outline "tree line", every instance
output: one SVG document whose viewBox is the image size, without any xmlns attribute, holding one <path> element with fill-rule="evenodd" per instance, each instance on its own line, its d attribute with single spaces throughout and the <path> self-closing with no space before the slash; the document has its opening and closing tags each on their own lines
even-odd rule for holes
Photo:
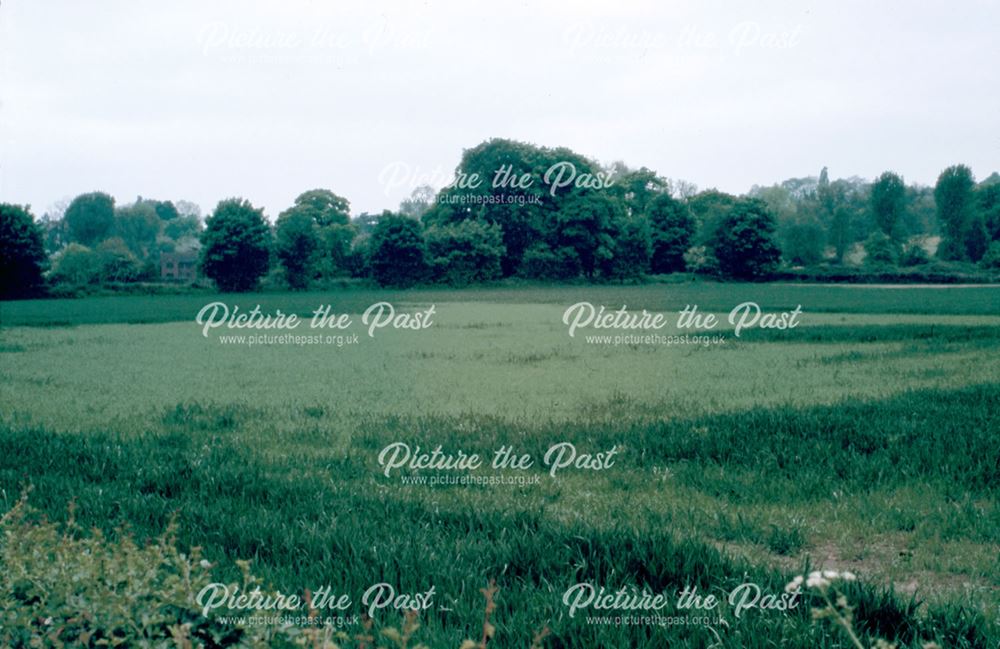
<svg viewBox="0 0 1000 649">
<path fill-rule="evenodd" d="M 957 164 L 942 171 L 934 187 L 906 184 L 901 176 L 889 170 L 871 182 L 856 177 L 831 180 L 826 167 L 816 176 L 794 178 L 738 196 L 711 189 L 700 192 L 691 184 L 617 162 L 605 167 L 569 149 L 543 147 L 495 138 L 464 152 L 455 177 L 487 179 L 477 184 L 455 183 L 437 192 L 420 187 L 394 211 L 351 217 L 349 200 L 325 188 L 305 191 L 271 225 L 262 209 L 241 198 L 223 199 L 205 220 L 194 203 L 142 199 L 121 207 L 106 193 L 94 192 L 76 197 L 62 212 L 35 220 L 28 207 L 0 203 L 1 278 L 5 297 L 32 295 L 50 289 L 159 280 L 159 256 L 173 251 L 197 256 L 200 272 L 224 291 L 252 291 L 266 275 L 295 289 L 345 277 L 368 278 L 388 287 L 433 282 L 462 285 L 511 277 L 551 280 L 623 281 L 649 274 L 692 272 L 728 279 L 764 280 L 781 267 L 835 267 L 850 265 L 876 269 L 942 263 L 1000 269 L 1000 174 L 977 183 L 969 167 Z M 570 166 L 578 178 L 602 178 L 603 183 L 488 183 L 501 168 L 536 181 L 561 164 Z"/>
</svg>

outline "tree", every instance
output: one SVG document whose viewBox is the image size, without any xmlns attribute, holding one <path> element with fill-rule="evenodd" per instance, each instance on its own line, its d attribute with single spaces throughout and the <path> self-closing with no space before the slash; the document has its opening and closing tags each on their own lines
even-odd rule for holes
<svg viewBox="0 0 1000 649">
<path fill-rule="evenodd" d="M 201 221 L 199 216 L 185 214 L 169 221 L 164 225 L 163 230 L 164 235 L 175 241 L 179 241 L 187 237 L 198 237 L 203 228 Z"/>
<path fill-rule="evenodd" d="M 171 201 L 167 200 L 168 201 L 150 201 L 158 218 L 163 221 L 169 221 L 175 219 L 179 216 L 179 211 Z"/>
<path fill-rule="evenodd" d="M 976 191 L 978 198 L 978 206 L 986 228 L 988 236 L 991 241 L 1000 240 L 1000 179 L 995 172 L 991 177 L 981 182 Z M 995 177 L 999 178 L 995 181 L 990 181 Z"/>
<path fill-rule="evenodd" d="M 77 196 L 69 205 L 64 216 L 72 239 L 86 246 L 92 246 L 108 236 L 114 224 L 114 200 L 110 195 L 100 192 L 93 192 Z"/>
<path fill-rule="evenodd" d="M 42 274 L 45 269 L 47 262 L 41 229 L 32 216 L 29 207 L 5 203 L 0 203 L 0 297 L 5 298 L 27 297 L 39 293 L 43 284 Z"/>
<path fill-rule="evenodd" d="M 415 188 L 412 192 L 409 198 L 405 199 L 400 203 L 399 212 L 401 215 L 413 218 L 421 218 L 430 208 L 434 200 L 435 192 L 431 186 L 427 185 L 422 185 Z"/>
<path fill-rule="evenodd" d="M 306 212 L 288 210 L 277 219 L 275 252 L 279 262 L 285 271 L 285 278 L 292 289 L 304 289 L 315 276 L 317 270 L 316 263 L 321 244 L 317 223 Z"/>
<path fill-rule="evenodd" d="M 962 235 L 962 239 L 968 259 L 973 262 L 977 262 L 981 260 L 989 247 L 990 241 L 982 213 L 974 207 L 970 212 L 969 217 Z"/>
<path fill-rule="evenodd" d="M 965 239 L 969 224 L 973 217 L 974 208 L 973 199 L 974 178 L 971 170 L 966 165 L 957 165 L 946 168 L 940 175 L 934 188 L 934 197 L 937 208 L 938 220 L 943 232 L 943 239 L 938 255 L 944 259 L 965 260 L 969 257 Z"/>
<path fill-rule="evenodd" d="M 115 223 L 112 232 L 123 240 L 129 249 L 136 255 L 145 260 L 155 248 L 157 236 L 161 229 L 161 221 L 157 214 L 154 204 L 150 202 L 138 200 L 134 204 L 121 207 L 115 210 Z"/>
<path fill-rule="evenodd" d="M 255 288 L 259 280 L 269 269 L 270 230 L 261 210 L 245 200 L 237 197 L 220 201 L 212 215 L 206 222 L 206 227 L 201 236 L 202 250 L 201 267 L 204 275 L 214 280 L 220 290 L 228 292 L 243 292 Z"/>
<path fill-rule="evenodd" d="M 692 196 L 687 202 L 690 209 L 695 218 L 697 238 L 692 244 L 699 245 L 710 245 L 713 238 L 723 220 L 739 200 L 736 196 L 715 190 L 709 189 Z"/>
<path fill-rule="evenodd" d="M 113 237 L 100 243 L 97 249 L 97 253 L 100 266 L 99 279 L 104 282 L 133 282 L 139 279 L 142 270 L 141 265 L 124 240 L 119 237 Z"/>
<path fill-rule="evenodd" d="M 327 189 L 314 189 L 302 193 L 295 200 L 293 206 L 283 212 L 282 217 L 295 215 L 307 218 L 314 222 L 319 240 L 319 250 L 317 255 L 318 270 L 328 278 L 348 273 L 347 260 L 356 231 L 350 220 L 350 205 L 348 200 Z"/>
<path fill-rule="evenodd" d="M 817 221 L 797 221 L 786 225 L 784 229 L 784 237 L 783 256 L 787 262 L 794 264 L 808 266 L 816 265 L 822 260 L 824 243 L 823 238 L 823 229 Z"/>
<path fill-rule="evenodd" d="M 71 243 L 59 254 L 55 261 L 55 266 L 52 276 L 56 282 L 72 286 L 79 287 L 99 282 L 101 278 L 102 261 L 100 255 L 88 247 L 75 243 Z"/>
<path fill-rule="evenodd" d="M 353 246 L 357 231 L 353 224 L 334 224 L 321 229 L 322 244 L 325 251 L 325 261 L 322 267 L 322 273 L 328 277 L 335 277 L 350 274 L 353 262 L 351 258 Z"/>
<path fill-rule="evenodd" d="M 455 285 L 463 285 L 497 279 L 501 274 L 501 261 L 504 251 L 501 227 L 495 224 L 484 224 L 477 221 L 468 220 L 457 224 L 441 226 L 433 226 L 427 229 L 426 234 L 428 257 L 433 279 Z"/>
<path fill-rule="evenodd" d="M 775 240 L 775 220 L 762 201 L 754 199 L 740 199 L 721 221 L 715 233 L 713 244 L 714 255 L 718 262 L 721 274 L 725 277 L 744 280 L 763 280 L 776 268 L 780 258 L 780 250 Z"/>
<path fill-rule="evenodd" d="M 565 280 L 578 277 L 581 271 L 579 258 L 575 250 L 570 247 L 563 247 L 553 250 L 546 242 L 538 242 L 530 247 L 523 255 L 521 273 L 526 277 L 534 279 L 553 280 Z"/>
<path fill-rule="evenodd" d="M 987 270 L 1000 271 L 1000 241 L 993 241 L 988 250 L 981 260 L 980 265 Z"/>
<path fill-rule="evenodd" d="M 195 217 L 200 220 L 202 216 L 202 212 L 200 206 L 193 202 L 185 200 L 176 201 L 175 208 L 180 217 Z"/>
<path fill-rule="evenodd" d="M 865 264 L 873 266 L 895 266 L 900 256 L 899 245 L 890 237 L 885 233 L 880 230 L 875 230 L 865 242 L 865 253 L 866 251 Z"/>
<path fill-rule="evenodd" d="M 550 249 L 557 249 L 566 245 L 557 240 L 567 219 L 560 224 L 554 222 L 561 217 L 567 202 L 582 193 L 596 194 L 603 190 L 578 187 L 576 182 L 583 178 L 594 178 L 605 173 L 596 163 L 577 153 L 565 148 L 548 148 L 506 139 L 492 139 L 465 151 L 456 172 L 456 182 L 441 190 L 435 203 L 422 218 L 425 225 L 443 225 L 471 219 L 490 224 L 497 224 L 502 228 L 505 252 L 502 264 L 504 276 L 511 276 L 521 271 L 521 263 L 526 250 L 544 237 Z M 531 181 L 525 186 L 511 181 L 526 177 Z M 579 215 L 579 206 L 569 207 Z M 550 169 L 553 174 L 545 181 Z M 572 175 L 572 182 L 565 182 Z"/>
<path fill-rule="evenodd" d="M 637 216 L 646 212 L 649 202 L 660 195 L 669 194 L 670 185 L 668 181 L 651 170 L 645 167 L 635 170 L 628 168 L 626 164 L 620 161 L 613 164 L 610 171 L 613 184 L 609 191 L 623 202 L 627 216 Z"/>
<path fill-rule="evenodd" d="M 616 220 L 613 225 L 613 245 L 612 256 L 603 261 L 601 269 L 602 275 L 607 278 L 621 280 L 632 279 L 640 277 L 649 270 L 652 248 L 652 237 L 648 220 L 637 215 L 632 217 L 623 217 Z"/>
<path fill-rule="evenodd" d="M 905 267 L 912 267 L 927 264 L 930 260 L 923 246 L 918 243 L 912 243 L 905 248 L 899 259 L 899 265 Z"/>
<path fill-rule="evenodd" d="M 889 237 L 896 238 L 899 233 L 897 229 L 901 223 L 904 215 L 905 209 L 906 186 L 901 177 L 895 173 L 887 171 L 880 175 L 873 184 L 871 188 L 871 204 L 874 221 L 878 228 Z"/>
<path fill-rule="evenodd" d="M 307 212 L 320 227 L 337 224 L 346 226 L 350 220 L 350 204 L 348 200 L 327 189 L 314 189 L 302 193 L 295 200 L 292 210 Z"/>
<path fill-rule="evenodd" d="M 551 232 L 546 238 L 554 249 L 565 247 L 571 248 L 576 251 L 582 271 L 588 278 L 593 278 L 598 266 L 610 260 L 613 255 L 614 244 L 612 225 L 623 216 L 621 204 L 602 193 L 593 191 L 574 195 L 563 203 L 562 208 L 556 213 Z"/>
<path fill-rule="evenodd" d="M 372 274 L 376 281 L 383 286 L 407 287 L 424 279 L 427 271 L 426 260 L 426 248 L 420 221 L 385 212 L 379 219 L 372 233 L 369 243 L 369 262 Z"/>
<path fill-rule="evenodd" d="M 684 254 L 690 246 L 696 229 L 695 221 L 688 206 L 675 199 L 668 194 L 662 193 L 653 198 L 647 206 L 646 212 L 650 230 L 652 248 L 650 264 L 651 272 L 655 274 L 681 272 L 685 270 Z"/>
</svg>

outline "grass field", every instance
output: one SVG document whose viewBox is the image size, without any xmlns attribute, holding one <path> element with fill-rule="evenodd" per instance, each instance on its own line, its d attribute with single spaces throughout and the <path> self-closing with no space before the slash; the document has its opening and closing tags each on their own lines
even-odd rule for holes
<svg viewBox="0 0 1000 649">
<path fill-rule="evenodd" d="M 327 583 L 352 594 L 384 580 L 409 593 L 436 587 L 435 607 L 424 614 L 420 638 L 434 647 L 454 647 L 482 625 L 481 587 L 494 577 L 500 588 L 495 619 L 500 647 L 528 647 L 533 630 L 550 625 L 549 647 L 850 647 L 844 633 L 811 621 L 807 606 L 788 612 L 753 610 L 721 627 L 591 624 L 579 613 L 570 619 L 562 594 L 576 582 L 675 593 L 687 585 L 721 595 L 750 580 L 776 592 L 807 566 L 853 571 L 861 580 L 848 588 L 860 629 L 914 647 L 932 639 L 947 647 L 997 647 L 1000 637 L 1000 287 L 906 288 L 691 283 L 671 285 L 481 289 L 97 298 L 0 304 L 0 510 L 10 507 L 25 484 L 34 484 L 30 503 L 58 521 L 75 498 L 77 521 L 115 536 L 120 525 L 141 539 L 159 535 L 176 513 L 181 545 L 201 547 L 223 576 L 234 577 L 241 557 L 274 587 L 290 591 Z M 433 327 L 418 331 L 382 330 L 346 345 L 221 345 L 219 329 L 205 337 L 193 318 L 210 300 L 306 314 L 322 303 L 356 316 L 371 303 L 387 299 L 403 310 L 436 305 Z M 720 314 L 749 299 L 768 311 L 803 307 L 802 325 L 790 330 L 750 330 L 713 345 L 602 344 L 568 336 L 562 311 L 579 301 L 675 313 L 689 303 Z M 386 478 L 377 458 L 383 447 L 395 443 L 489 456 L 502 445 L 538 459 L 529 470 L 478 469 L 475 474 L 537 477 L 537 485 L 406 484 L 402 477 L 448 473 L 400 469 Z M 602 470 L 569 467 L 552 476 L 540 461 L 552 445 L 568 441 L 582 454 L 617 450 L 614 465 Z"/>
</svg>

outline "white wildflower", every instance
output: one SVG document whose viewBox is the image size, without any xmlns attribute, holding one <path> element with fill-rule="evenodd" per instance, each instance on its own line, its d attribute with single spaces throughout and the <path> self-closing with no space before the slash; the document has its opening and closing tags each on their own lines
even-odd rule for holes
<svg viewBox="0 0 1000 649">
<path fill-rule="evenodd" d="M 823 572 L 815 571 L 810 573 L 806 581 L 807 588 L 814 588 L 823 589 L 829 586 L 830 584 L 829 580 L 823 576 Z"/>
<path fill-rule="evenodd" d="M 802 575 L 798 575 L 790 582 L 786 585 L 784 589 L 786 593 L 791 593 L 795 592 L 800 589 L 801 585 L 803 584 L 804 578 Z"/>
</svg>

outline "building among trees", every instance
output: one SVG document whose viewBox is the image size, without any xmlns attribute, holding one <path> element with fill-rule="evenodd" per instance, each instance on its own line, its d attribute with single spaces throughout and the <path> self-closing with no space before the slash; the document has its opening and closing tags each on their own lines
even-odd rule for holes
<svg viewBox="0 0 1000 649">
<path fill-rule="evenodd" d="M 162 280 L 171 281 L 187 282 L 194 281 L 197 277 L 198 257 L 197 253 L 167 253 L 165 252 L 160 254 L 160 276 Z"/>
</svg>

